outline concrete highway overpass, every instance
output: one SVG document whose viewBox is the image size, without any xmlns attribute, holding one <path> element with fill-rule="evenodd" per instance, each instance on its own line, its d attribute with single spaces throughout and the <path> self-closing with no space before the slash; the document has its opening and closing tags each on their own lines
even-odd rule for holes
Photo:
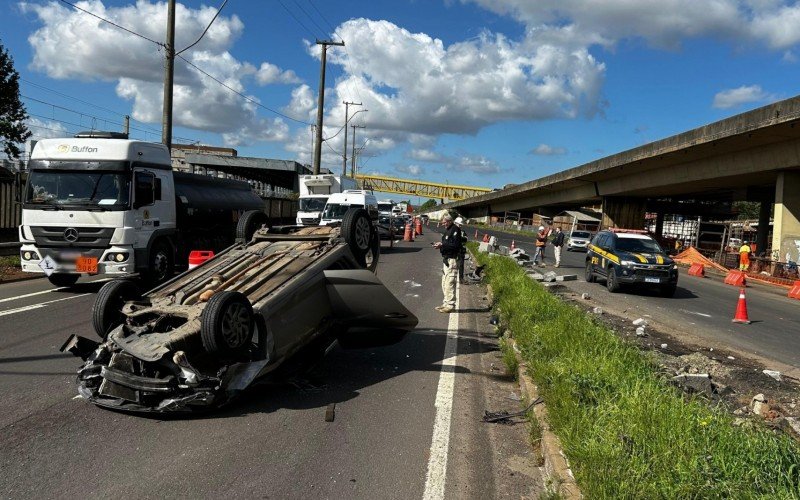
<svg viewBox="0 0 800 500">
<path fill-rule="evenodd" d="M 603 227 L 643 227 L 645 212 L 657 213 L 660 222 L 666 214 L 678 214 L 690 217 L 717 218 L 729 215 L 732 201 L 761 201 L 759 244 L 764 249 L 769 219 L 773 219 L 773 258 L 791 253 L 795 258 L 800 244 L 800 95 L 773 104 L 551 175 L 509 188 L 437 207 L 456 211 L 470 218 L 500 215 L 507 211 L 553 215 L 563 210 L 590 205 L 602 205 Z"/>
</svg>

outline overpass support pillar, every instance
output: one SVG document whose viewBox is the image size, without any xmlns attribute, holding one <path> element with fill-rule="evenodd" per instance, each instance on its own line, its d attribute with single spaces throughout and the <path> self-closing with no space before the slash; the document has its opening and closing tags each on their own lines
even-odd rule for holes
<svg viewBox="0 0 800 500">
<path fill-rule="evenodd" d="M 772 199 L 762 199 L 760 206 L 758 224 L 758 230 L 756 236 L 756 254 L 761 254 L 762 252 L 766 252 L 768 240 L 768 235 L 770 228 L 770 222 L 772 203 Z"/>
<path fill-rule="evenodd" d="M 645 225 L 646 199 L 630 197 L 603 197 L 603 207 L 602 228 L 617 227 L 631 229 L 644 229 Z"/>
<path fill-rule="evenodd" d="M 786 261 L 788 256 L 793 262 L 800 262 L 800 172 L 788 171 L 783 171 L 778 174 L 776 185 L 776 191 L 774 211 L 772 248 L 774 260 Z"/>
<path fill-rule="evenodd" d="M 655 234 L 657 237 L 661 237 L 663 232 L 664 216 L 665 214 L 662 212 L 658 212 L 656 215 Z"/>
</svg>

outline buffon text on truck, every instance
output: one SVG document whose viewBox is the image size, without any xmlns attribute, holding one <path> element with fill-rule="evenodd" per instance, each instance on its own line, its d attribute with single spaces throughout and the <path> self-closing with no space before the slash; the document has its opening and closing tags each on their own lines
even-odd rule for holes
<svg viewBox="0 0 800 500">
<path fill-rule="evenodd" d="M 262 210 L 263 202 L 245 182 L 172 171 L 169 151 L 165 145 L 127 139 L 126 134 L 92 132 L 78 134 L 74 138 L 44 139 L 35 144 L 28 167 L 28 177 L 23 200 L 22 224 L 19 228 L 22 271 L 46 274 L 51 282 L 58 286 L 71 286 L 82 275 L 124 275 L 138 273 L 152 284 L 167 280 L 178 269 L 186 268 L 188 252 L 194 249 L 218 251 L 232 244 L 238 232 L 255 229 L 268 220 Z"/>
</svg>

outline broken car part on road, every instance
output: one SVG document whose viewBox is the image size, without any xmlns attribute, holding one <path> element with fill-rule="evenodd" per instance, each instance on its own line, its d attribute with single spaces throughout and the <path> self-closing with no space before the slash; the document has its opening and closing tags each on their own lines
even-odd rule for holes
<svg viewBox="0 0 800 500">
<path fill-rule="evenodd" d="M 97 342 L 73 335 L 62 348 L 86 360 L 78 373 L 78 394 L 98 405 L 126 411 L 153 412 L 186 412 L 219 407 L 309 344 L 319 340 L 328 346 L 337 340 L 344 348 L 386 345 L 399 341 L 419 320 L 388 291 L 371 270 L 377 265 L 376 230 L 364 209 L 350 209 L 339 227 L 292 227 L 255 229 L 249 242 L 234 245 L 202 265 L 141 296 L 127 281 L 111 281 L 102 288 L 93 307 L 93 326 L 103 341 Z"/>
</svg>

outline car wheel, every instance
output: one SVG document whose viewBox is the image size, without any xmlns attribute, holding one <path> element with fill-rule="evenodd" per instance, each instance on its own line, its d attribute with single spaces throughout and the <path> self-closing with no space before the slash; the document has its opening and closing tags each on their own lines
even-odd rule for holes
<svg viewBox="0 0 800 500">
<path fill-rule="evenodd" d="M 380 254 L 380 242 L 379 237 L 375 236 L 370 247 L 365 255 L 365 268 L 373 272 L 375 272 L 377 268 Z"/>
<path fill-rule="evenodd" d="M 367 211 L 363 209 L 350 209 L 345 214 L 342 220 L 341 232 L 353 255 L 359 264 L 365 268 L 367 267 L 366 256 L 374 244 L 373 240 L 375 237 L 376 230 L 372 224 Z"/>
<path fill-rule="evenodd" d="M 122 313 L 122 308 L 127 301 L 134 300 L 140 297 L 139 290 L 135 283 L 129 280 L 117 279 L 104 284 L 98 293 L 97 297 L 92 307 L 91 318 L 93 328 L 95 332 L 100 338 L 105 339 L 111 330 L 124 322 L 125 317 Z"/>
<path fill-rule="evenodd" d="M 659 291 L 661 296 L 666 298 L 673 297 L 675 293 L 677 288 L 677 284 L 669 284 L 671 285 L 662 286 Z"/>
<path fill-rule="evenodd" d="M 585 281 L 589 283 L 595 282 L 595 278 L 592 267 L 592 263 L 589 261 L 587 261 L 585 271 Z"/>
<path fill-rule="evenodd" d="M 263 211 L 254 210 L 252 211 L 247 211 L 240 217 L 236 227 L 236 240 L 242 242 L 249 242 L 256 231 L 269 222 L 267 215 Z"/>
<path fill-rule="evenodd" d="M 58 287 L 70 287 L 76 283 L 80 276 L 79 274 L 58 273 L 54 273 L 47 277 L 50 283 Z"/>
<path fill-rule="evenodd" d="M 620 285 L 617 279 L 616 273 L 612 265 L 607 268 L 607 276 L 606 287 L 610 292 L 615 293 L 620 290 Z"/>
<path fill-rule="evenodd" d="M 203 347 L 209 354 L 224 355 L 236 354 L 248 345 L 252 337 L 254 329 L 254 315 L 252 307 L 247 297 L 238 292 L 223 291 L 215 294 L 210 298 L 201 316 L 201 339 Z"/>
<path fill-rule="evenodd" d="M 163 282 L 170 278 L 174 273 L 174 256 L 171 245 L 162 240 L 156 242 L 151 248 L 146 276 L 146 280 L 148 284 L 154 286 Z"/>
</svg>

